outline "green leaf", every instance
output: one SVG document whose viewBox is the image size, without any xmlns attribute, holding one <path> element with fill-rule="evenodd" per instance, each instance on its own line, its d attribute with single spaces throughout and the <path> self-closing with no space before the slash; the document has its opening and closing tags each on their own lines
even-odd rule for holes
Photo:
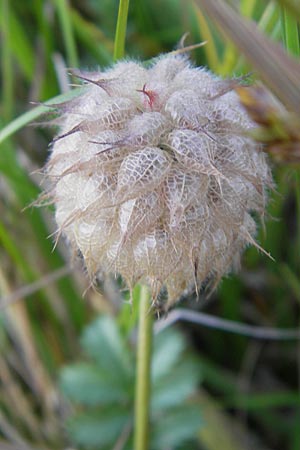
<svg viewBox="0 0 300 450">
<path fill-rule="evenodd" d="M 96 448 L 99 450 L 106 446 L 111 446 L 108 448 L 113 448 L 113 447 L 123 430 L 129 425 L 131 420 L 129 416 L 126 412 L 119 409 L 108 409 L 101 411 L 78 414 L 68 421 L 67 428 L 72 439 L 76 444 L 86 446 L 89 448 Z"/>
<path fill-rule="evenodd" d="M 43 114 L 50 111 L 53 111 L 53 105 L 67 101 L 79 95 L 84 91 L 84 87 L 80 87 L 67 92 L 57 96 L 46 102 L 42 105 L 36 107 L 26 112 L 7 124 L 6 126 L 1 129 L 0 134 L 0 144 L 12 135 L 41 116 Z"/>
<path fill-rule="evenodd" d="M 203 422 L 201 416 L 199 409 L 199 406 L 193 405 L 186 405 L 188 406 L 170 410 L 159 420 L 154 428 L 151 448 L 156 449 L 175 449 L 186 441 L 191 439 L 191 437 L 195 436 Z"/>
<path fill-rule="evenodd" d="M 128 396 L 124 388 L 122 383 L 118 383 L 115 379 L 109 376 L 102 371 L 99 371 L 98 367 L 94 365 L 85 363 L 81 363 L 64 368 L 61 373 L 60 385 L 63 392 L 69 399 L 75 402 L 91 406 L 96 405 L 107 404 L 113 402 L 128 402 Z"/>
<path fill-rule="evenodd" d="M 97 363 L 102 370 L 113 378 L 121 379 L 125 378 L 124 382 L 129 380 L 131 373 L 130 354 L 122 338 L 115 322 L 110 316 L 102 316 L 90 325 L 85 331 L 81 340 L 82 347 Z"/>
<path fill-rule="evenodd" d="M 164 376 L 176 365 L 185 346 L 185 342 L 183 336 L 177 332 L 171 329 L 169 329 L 164 331 L 155 337 L 154 344 L 154 350 L 152 362 L 152 381 L 155 382 L 160 378 Z"/>
<path fill-rule="evenodd" d="M 180 405 L 185 401 L 196 391 L 200 376 L 199 364 L 198 364 L 193 360 L 188 358 L 184 358 L 178 367 L 174 368 L 170 373 L 166 374 L 164 378 L 159 380 L 153 387 L 151 409 L 153 413 L 164 410 L 168 408 Z"/>
</svg>

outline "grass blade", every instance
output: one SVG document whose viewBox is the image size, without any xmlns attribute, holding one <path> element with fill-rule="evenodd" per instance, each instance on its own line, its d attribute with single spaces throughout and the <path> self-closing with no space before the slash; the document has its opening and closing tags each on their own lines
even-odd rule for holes
<svg viewBox="0 0 300 450">
<path fill-rule="evenodd" d="M 218 71 L 217 70 L 219 63 L 219 59 L 216 46 L 215 41 L 208 22 L 202 13 L 199 8 L 196 7 L 195 9 L 198 26 L 202 39 L 208 43 L 204 46 L 204 50 L 209 67 L 214 71 Z"/>
<path fill-rule="evenodd" d="M 265 82 L 288 108 L 300 115 L 300 81 L 299 77 L 300 65 L 296 60 L 286 54 L 280 45 L 273 42 L 259 30 L 257 26 L 251 21 L 239 16 L 239 14 L 226 4 L 219 0 L 195 0 L 198 6 L 204 10 L 212 20 L 216 22 L 218 26 L 225 35 L 231 39 L 258 72 Z"/>
<path fill-rule="evenodd" d="M 11 122 L 0 131 L 0 144 L 4 142 L 8 138 L 18 131 L 38 118 L 43 114 L 53 109 L 51 105 L 64 102 L 73 98 L 81 94 L 83 88 L 79 88 L 57 96 L 48 101 L 44 105 L 40 105 L 28 111 L 21 115 Z"/>
</svg>

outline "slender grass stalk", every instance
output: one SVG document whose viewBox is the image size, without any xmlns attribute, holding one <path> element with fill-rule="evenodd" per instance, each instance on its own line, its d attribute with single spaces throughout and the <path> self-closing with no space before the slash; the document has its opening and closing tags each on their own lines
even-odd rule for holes
<svg viewBox="0 0 300 450">
<path fill-rule="evenodd" d="M 300 37 L 299 33 L 298 22 L 294 15 L 286 9 L 287 8 L 282 7 L 281 12 L 281 20 L 282 34 L 285 45 L 288 52 L 296 56 L 300 57 Z M 295 176 L 295 189 L 297 213 L 297 248 L 300 249 L 300 173 L 299 169 L 296 169 Z"/>
<path fill-rule="evenodd" d="M 263 31 L 272 36 L 277 28 L 278 26 L 280 29 L 279 14 L 280 14 L 278 5 L 270 2 L 271 3 L 268 3 L 261 16 L 258 22 L 258 27 Z"/>
<path fill-rule="evenodd" d="M 238 58 L 238 54 L 237 50 L 235 46 L 229 42 L 228 42 L 226 46 L 222 62 L 221 61 L 218 68 L 218 72 L 220 75 L 227 76 L 233 72 L 235 66 L 236 66 Z"/>
<path fill-rule="evenodd" d="M 75 41 L 72 27 L 70 9 L 69 0 L 55 0 L 57 10 L 61 25 L 65 47 L 66 47 L 67 59 L 68 65 L 71 67 L 78 67 L 78 59 Z"/>
<path fill-rule="evenodd" d="M 296 273 L 288 264 L 284 263 L 282 263 L 279 268 L 280 268 L 280 272 L 282 276 L 282 279 L 285 280 L 287 285 L 292 292 L 299 304 L 300 306 L 300 282 L 299 278 Z"/>
<path fill-rule="evenodd" d="M 36 51 L 31 45 L 29 34 L 26 28 L 28 24 L 24 18 L 20 18 L 16 13 L 12 6 L 16 4 L 11 1 L 7 0 L 10 6 L 9 9 L 9 17 L 10 39 L 10 49 L 11 57 L 17 64 L 18 70 L 18 74 L 22 76 L 28 83 L 31 83 L 35 75 Z M 1 18 L 5 21 L 4 17 Z"/>
<path fill-rule="evenodd" d="M 149 420 L 151 389 L 151 362 L 152 346 L 153 324 L 153 315 L 150 309 L 150 293 L 148 287 L 144 285 L 141 288 L 141 292 L 139 306 L 139 327 L 137 349 L 137 360 L 135 394 L 135 409 L 134 450 L 148 450 L 149 432 Z"/>
<path fill-rule="evenodd" d="M 300 38 L 299 33 L 298 22 L 294 15 L 290 12 L 284 7 L 282 7 L 281 12 L 281 23 L 283 40 L 285 44 L 286 48 L 288 52 L 299 57 L 300 53 Z M 295 171 L 295 194 L 296 198 L 297 220 L 297 227 L 296 246 L 298 250 L 296 253 L 297 260 L 300 246 L 300 176 L 299 169 Z M 298 377 L 298 389 L 300 386 L 300 343 L 298 343 L 297 348 L 297 355 Z M 300 412 L 299 407 L 297 411 L 297 415 L 299 418 Z M 297 431 L 294 433 L 295 437 L 299 435 Z M 297 427 L 296 425 L 295 429 L 296 431 Z M 296 265 L 298 262 L 296 260 Z"/>
<path fill-rule="evenodd" d="M 265 32 L 267 34 L 271 36 L 274 40 L 278 40 L 280 36 L 279 8 L 277 4 L 270 2 L 266 6 L 257 23 L 258 28 Z M 243 16 L 251 18 L 253 14 L 255 6 L 255 0 L 251 6 L 251 2 L 241 5 L 241 11 L 245 10 L 244 11 Z M 244 70 L 245 65 L 245 61 L 243 57 L 239 56 L 237 59 L 236 65 L 232 68 L 232 73 L 238 73 Z M 224 72 L 225 76 L 227 74 Z"/>
<path fill-rule="evenodd" d="M 3 35 L 2 65 L 2 78 L 3 82 L 2 89 L 3 95 L 2 99 L 3 111 L 3 116 L 6 121 L 10 120 L 13 110 L 13 74 L 11 53 L 10 42 L 10 31 L 9 8 L 10 6 L 8 0 L 3 0 L 2 7 L 2 22 L 1 26 Z"/>
<path fill-rule="evenodd" d="M 219 64 L 219 59 L 216 46 L 215 41 L 208 22 L 204 16 L 201 10 L 195 4 L 195 8 L 196 18 L 198 23 L 198 27 L 202 37 L 207 43 L 204 48 L 205 53 L 208 64 L 211 70 L 216 71 Z"/>
<path fill-rule="evenodd" d="M 242 0 L 240 7 L 241 14 L 246 17 L 252 18 L 255 11 L 257 0 Z"/>
<path fill-rule="evenodd" d="M 129 0 L 120 0 L 119 7 L 117 23 L 116 30 L 115 38 L 114 53 L 114 59 L 115 61 L 121 58 L 123 58 L 125 50 L 125 42 L 127 25 L 127 21 L 129 5 Z"/>
<path fill-rule="evenodd" d="M 300 332 L 298 328 L 293 329 L 293 328 L 288 329 L 256 326 L 244 324 L 233 320 L 224 319 L 204 313 L 192 311 L 184 308 L 172 310 L 167 317 L 155 323 L 154 330 L 156 334 L 177 322 L 183 321 L 200 325 L 203 327 L 220 330 L 230 333 L 234 333 L 256 339 L 267 340 L 300 340 Z M 284 275 L 293 278 L 291 287 L 296 295 L 300 292 L 299 285 L 299 281 L 296 282 L 295 274 L 290 271 L 287 266 L 282 266 L 281 272 L 285 271 Z"/>
<path fill-rule="evenodd" d="M 290 53 L 296 55 L 296 56 L 300 54 L 300 49 L 299 36 L 297 19 L 289 12 L 284 8 L 282 8 L 281 15 L 281 22 L 283 39 L 287 50 Z"/>
</svg>

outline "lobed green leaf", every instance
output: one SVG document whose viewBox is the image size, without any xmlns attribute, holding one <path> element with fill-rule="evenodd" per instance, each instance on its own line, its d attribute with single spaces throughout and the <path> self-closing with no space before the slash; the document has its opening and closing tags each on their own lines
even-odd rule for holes
<svg viewBox="0 0 300 450">
<path fill-rule="evenodd" d="M 95 365 L 84 363 L 80 363 L 64 368 L 61 373 L 60 380 L 60 385 L 63 392 L 69 399 L 77 403 L 88 406 L 101 405 L 112 403 L 124 403 L 128 402 L 128 394 L 122 382 L 120 383 L 114 378 L 99 370 L 99 368 Z"/>
<path fill-rule="evenodd" d="M 182 444 L 193 437 L 196 437 L 198 430 L 203 423 L 201 414 L 197 405 L 189 405 L 182 407 L 174 408 L 164 415 L 162 419 L 155 424 L 153 431 L 151 448 L 156 449 L 175 449 Z"/>
<path fill-rule="evenodd" d="M 78 414 L 69 421 L 67 428 L 74 442 L 79 445 L 83 445 L 84 447 L 93 448 L 99 450 L 106 446 L 113 447 L 122 432 L 130 423 L 130 418 L 127 412 L 118 408 L 108 408 L 100 411 Z"/>
<path fill-rule="evenodd" d="M 190 358 L 184 358 L 180 365 L 172 369 L 162 378 L 157 381 L 153 386 L 151 409 L 154 414 L 160 411 L 183 404 L 197 390 L 197 386 L 201 377 L 200 368 L 196 361 Z"/>
<path fill-rule="evenodd" d="M 154 342 L 154 351 L 152 361 L 152 381 L 155 383 L 159 378 L 163 377 L 169 373 L 173 367 L 177 364 L 180 357 L 183 351 L 185 346 L 185 342 L 183 336 L 171 329 L 168 329 L 156 336 Z"/>
<path fill-rule="evenodd" d="M 113 378 L 122 379 L 126 382 L 130 377 L 132 370 L 130 362 L 130 354 L 123 340 L 115 321 L 109 316 L 102 316 L 85 329 L 81 342 L 83 348 L 89 356 L 91 356 L 97 363 L 104 373 L 108 374 Z"/>
</svg>

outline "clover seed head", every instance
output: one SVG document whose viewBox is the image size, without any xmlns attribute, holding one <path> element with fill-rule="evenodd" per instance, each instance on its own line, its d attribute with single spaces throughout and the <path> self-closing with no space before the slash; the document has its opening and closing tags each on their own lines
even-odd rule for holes
<svg viewBox="0 0 300 450">
<path fill-rule="evenodd" d="M 120 274 L 131 289 L 138 280 L 148 283 L 155 301 L 163 290 L 167 291 L 165 305 L 166 309 L 196 284 L 198 290 L 209 279 L 215 286 L 222 276 L 238 265 L 242 251 L 249 243 L 253 244 L 256 226 L 253 214 L 264 216 L 268 187 L 273 184 L 266 158 L 260 146 L 246 134 L 254 126 L 241 106 L 234 90 L 226 88 L 226 83 L 202 68 L 195 68 L 187 57 L 172 54 L 160 56 L 149 69 L 134 61 L 121 61 L 107 71 L 79 74 L 86 82 L 83 94 L 62 107 L 59 121 L 60 133 L 54 141 L 46 172 L 52 186 L 51 195 L 56 208 L 56 218 L 59 234 L 63 233 L 75 250 L 79 250 L 91 275 Z"/>
</svg>

